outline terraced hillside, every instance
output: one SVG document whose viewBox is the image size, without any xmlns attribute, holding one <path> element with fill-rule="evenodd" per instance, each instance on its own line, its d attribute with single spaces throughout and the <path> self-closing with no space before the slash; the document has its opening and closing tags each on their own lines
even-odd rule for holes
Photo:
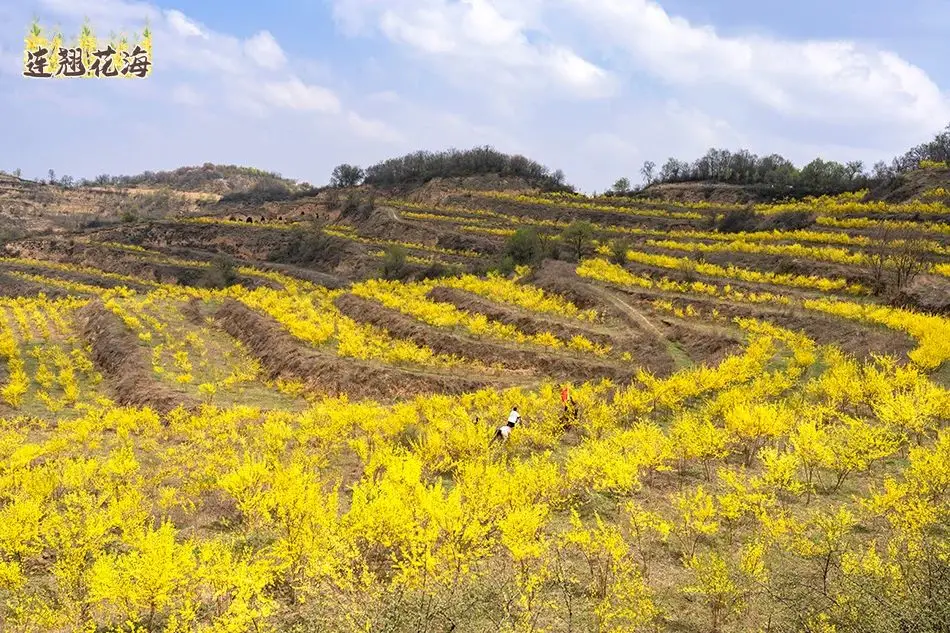
<svg viewBox="0 0 950 633">
<path fill-rule="evenodd" d="M 343 202 L 334 190 L 256 206 L 211 203 L 209 216 L 134 222 L 10 241 L 0 262 L 0 453 L 0 616 L 4 630 L 277 631 L 946 631 L 950 598 L 950 209 L 939 195 L 898 205 L 846 196 L 756 207 L 452 188 L 441 182 L 400 197 L 362 187 Z M 491 440 L 514 405 L 524 418 L 505 443 Z M 573 416 L 558 394 L 565 384 L 577 408 Z"/>
</svg>

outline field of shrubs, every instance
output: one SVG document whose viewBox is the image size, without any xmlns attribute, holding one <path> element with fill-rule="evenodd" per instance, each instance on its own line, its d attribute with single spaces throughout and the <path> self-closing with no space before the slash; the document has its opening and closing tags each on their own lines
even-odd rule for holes
<svg viewBox="0 0 950 633">
<path fill-rule="evenodd" d="M 332 208 L 322 224 L 313 222 L 296 199 L 267 210 L 267 222 L 240 212 L 101 228 L 73 236 L 12 242 L 0 262 L 0 619 L 4 631 L 244 632 L 365 631 L 489 632 L 774 631 L 840 632 L 946 631 L 950 617 L 950 256 L 950 208 L 933 197 L 903 204 L 868 202 L 849 194 L 758 207 L 568 194 L 457 191 L 439 198 L 378 196 L 364 220 Z M 320 262 L 275 264 L 267 252 L 319 253 Z M 523 417 L 506 442 L 492 439 L 514 406 Z M 563 387 L 576 406 L 576 416 L 562 402 Z"/>
</svg>

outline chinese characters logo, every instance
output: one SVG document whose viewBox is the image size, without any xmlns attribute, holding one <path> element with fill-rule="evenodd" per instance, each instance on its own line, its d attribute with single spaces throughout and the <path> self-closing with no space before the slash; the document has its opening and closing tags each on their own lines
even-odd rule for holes
<svg viewBox="0 0 950 633">
<path fill-rule="evenodd" d="M 33 78 L 115 78 L 145 78 L 151 74 L 152 64 L 152 47 L 151 34 L 147 26 L 141 36 L 134 36 L 131 42 L 124 35 L 117 40 L 114 36 L 108 43 L 98 42 L 90 27 L 84 24 L 78 40 L 66 45 L 61 34 L 57 33 L 50 38 L 46 37 L 38 23 L 33 23 L 25 41 L 23 76 Z"/>
</svg>

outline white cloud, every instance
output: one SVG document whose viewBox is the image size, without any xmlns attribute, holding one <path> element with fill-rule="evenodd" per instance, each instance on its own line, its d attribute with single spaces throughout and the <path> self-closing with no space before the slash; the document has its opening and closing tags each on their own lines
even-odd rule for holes
<svg viewBox="0 0 950 633">
<path fill-rule="evenodd" d="M 158 8 L 146 2 L 119 0 L 38 0 L 43 9 L 41 15 L 75 19 L 78 26 L 84 18 L 89 18 L 92 27 L 96 33 L 106 33 L 112 31 L 129 33 L 134 30 L 140 30 L 147 19 L 153 23 L 161 20 L 162 14 Z"/>
<path fill-rule="evenodd" d="M 348 34 L 374 36 L 391 46 L 362 46 L 333 61 L 300 58 L 278 32 L 259 31 L 247 39 L 219 32 L 158 0 L 162 7 L 132 0 L 0 0 L 0 17 L 27 25 L 33 9 L 50 26 L 61 22 L 64 34 L 75 34 L 87 15 L 96 33 L 140 30 L 147 16 L 154 34 L 156 65 L 151 80 L 138 83 L 30 82 L 5 73 L 20 73 L 22 33 L 0 33 L 0 114 L 11 120 L 63 109 L 83 118 L 84 129 L 101 136 L 107 121 L 115 137 L 103 142 L 118 157 L 123 147 L 149 146 L 149 154 L 135 157 L 135 166 L 113 165 L 104 153 L 90 166 L 70 144 L 83 137 L 8 130 L 17 153 L 0 157 L 41 174 L 53 166 L 59 173 L 166 168 L 208 160 L 253 164 L 319 183 L 336 163 L 347 161 L 364 165 L 412 150 L 489 145 L 565 170 L 570 181 L 588 191 L 606 187 L 623 174 L 637 181 L 643 160 L 694 159 L 710 147 L 747 147 L 758 154 L 778 152 L 801 164 L 819 155 L 833 159 L 886 159 L 938 131 L 950 116 L 946 96 L 929 75 L 892 52 L 855 42 L 793 40 L 776 36 L 734 35 L 676 17 L 650 0 L 331 0 L 338 27 Z M 115 108 L 134 112 L 149 128 L 111 122 Z M 316 43 L 329 53 L 336 52 L 338 33 Z M 54 153 L 75 164 L 60 166 L 49 157 Z M 928 60 L 933 73 L 941 72 L 939 62 Z"/>
<path fill-rule="evenodd" d="M 639 150 L 635 145 L 625 140 L 616 134 L 607 132 L 594 132 L 584 138 L 581 147 L 585 153 L 600 155 L 604 155 L 614 161 L 623 158 L 625 159 L 638 154 Z"/>
<path fill-rule="evenodd" d="M 295 110 L 315 111 L 324 113 L 335 114 L 341 112 L 341 105 L 339 100 L 333 92 L 325 88 L 305 84 L 297 78 L 282 82 L 268 82 L 261 86 L 263 91 L 261 96 L 267 102 L 279 107 Z"/>
<path fill-rule="evenodd" d="M 748 147 L 749 140 L 724 119 L 714 117 L 697 108 L 687 106 L 675 99 L 671 99 L 665 104 L 664 113 L 668 125 L 676 128 L 679 134 L 690 138 L 696 146 L 705 148 L 714 147 L 736 147 L 741 146 Z"/>
<path fill-rule="evenodd" d="M 365 138 L 387 143 L 403 142 L 406 138 L 392 127 L 383 122 L 378 120 L 365 118 L 351 111 L 347 116 L 347 121 L 355 133 Z"/>
<path fill-rule="evenodd" d="M 275 108 L 317 113 L 331 116 L 343 113 L 343 107 L 338 97 L 331 89 L 306 82 L 291 72 L 283 70 L 288 62 L 284 51 L 270 32 L 262 31 L 245 40 L 214 31 L 197 23 L 178 10 L 161 11 L 151 5 L 113 0 L 102 0 L 114 16 L 150 15 L 157 60 L 154 78 L 174 76 L 177 84 L 167 90 L 167 96 L 173 103 L 190 106 L 206 103 L 200 95 L 209 82 L 206 77 L 192 84 L 182 72 L 213 76 L 211 82 L 220 84 L 220 96 L 237 112 L 263 118 Z M 42 0 L 43 4 L 56 15 L 75 17 L 86 10 L 101 11 L 92 0 L 75 0 L 76 4 L 69 4 L 64 0 Z M 100 23 L 91 19 L 93 27 L 101 32 Z"/>
<path fill-rule="evenodd" d="M 246 54 L 256 63 L 263 68 L 273 70 L 280 68 L 286 63 L 286 58 L 283 51 L 271 33 L 267 31 L 261 31 L 245 42 L 244 46 Z"/>
<path fill-rule="evenodd" d="M 685 102 L 740 100 L 757 105 L 759 114 L 866 129 L 885 125 L 903 136 L 927 134 L 950 117 L 950 98 L 923 70 L 890 51 L 850 41 L 784 39 L 751 35 L 726 37 L 710 26 L 695 24 L 669 13 L 656 0 L 522 0 L 332 0 L 337 23 L 348 35 L 380 32 L 390 41 L 418 55 L 457 86 L 477 90 L 495 112 L 526 107 L 519 96 L 543 97 L 548 100 L 561 94 L 595 99 L 616 96 L 621 84 L 616 69 L 603 67 L 589 55 L 591 48 L 610 54 L 620 50 L 638 70 L 681 92 Z"/>
<path fill-rule="evenodd" d="M 585 59 L 569 48 L 551 42 L 533 43 L 528 35 L 540 37 L 541 30 L 531 23 L 536 19 L 535 2 L 519 4 L 508 1 L 486 0 L 390 0 L 383 2 L 371 0 L 334 0 L 334 14 L 338 23 L 348 34 L 366 33 L 371 23 L 390 40 L 428 58 L 431 64 L 461 86 L 477 82 L 490 85 L 503 85 L 507 90 L 532 89 L 536 91 L 556 90 L 575 98 L 604 98 L 616 93 L 618 82 L 608 71 Z"/>
<path fill-rule="evenodd" d="M 197 36 L 207 40 L 208 37 L 200 27 L 189 19 L 182 13 L 176 10 L 167 10 L 166 15 L 169 25 L 174 32 L 179 35 L 185 37 Z"/>
<path fill-rule="evenodd" d="M 728 89 L 735 90 L 784 115 L 833 121 L 890 121 L 929 131 L 936 122 L 950 117 L 950 99 L 922 70 L 892 53 L 846 41 L 786 41 L 761 37 L 724 37 L 710 27 L 693 25 L 683 18 L 671 16 L 654 0 L 562 0 L 577 17 L 584 20 L 604 39 L 625 50 L 642 69 L 671 84 L 717 90 Z"/>
</svg>

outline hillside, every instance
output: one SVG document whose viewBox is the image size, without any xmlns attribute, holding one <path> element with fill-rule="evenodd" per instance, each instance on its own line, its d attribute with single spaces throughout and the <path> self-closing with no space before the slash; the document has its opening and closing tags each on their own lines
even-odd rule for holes
<svg viewBox="0 0 950 633">
<path fill-rule="evenodd" d="M 657 183 L 644 188 L 633 197 L 668 201 L 678 203 L 711 203 L 725 205 L 759 204 L 803 197 L 803 193 L 792 186 L 759 184 L 753 185 L 739 185 L 710 181 L 705 182 Z M 862 199 L 869 202 L 882 201 L 895 204 L 919 200 L 934 200 L 932 192 L 941 189 L 950 191 L 950 168 L 930 168 L 910 170 L 875 184 Z"/>
<path fill-rule="evenodd" d="M 0 209 L 24 234 L 8 236 L 0 266 L 0 601 L 4 630 L 276 631 L 720 631 L 945 631 L 950 612 L 950 209 L 943 197 L 907 202 L 863 201 L 863 193 L 751 206 L 712 196 L 700 201 L 547 193 L 517 177 L 499 175 L 428 178 L 416 185 L 303 188 L 278 196 L 258 182 L 224 197 L 160 187 L 161 178 L 124 186 L 66 188 L 5 179 Z M 492 440 L 515 406 L 523 417 L 506 442 Z M 153 211 L 122 212 L 148 199 Z M 70 228 L 64 219 L 89 215 L 90 221 Z"/>
<path fill-rule="evenodd" d="M 108 184 L 126 187 L 166 188 L 184 192 L 195 192 L 216 194 L 220 196 L 250 190 L 256 187 L 269 186 L 280 186 L 293 190 L 301 186 L 295 181 L 284 178 L 278 174 L 250 167 L 206 163 L 199 166 L 184 166 L 172 171 L 145 172 L 139 175 L 110 177 Z M 108 177 L 99 177 L 103 180 Z"/>
<path fill-rule="evenodd" d="M 942 196 L 934 196 L 933 192 L 940 190 L 950 191 L 950 167 L 917 169 L 903 173 L 870 191 L 866 200 L 893 203 L 907 202 L 913 200 L 933 200 Z"/>
<path fill-rule="evenodd" d="M 788 197 L 791 191 L 789 187 L 762 185 L 738 185 L 716 182 L 690 182 L 686 183 L 659 183 L 648 186 L 639 193 L 639 197 L 687 204 L 704 202 L 725 205 L 739 205 L 761 203 Z"/>
</svg>

